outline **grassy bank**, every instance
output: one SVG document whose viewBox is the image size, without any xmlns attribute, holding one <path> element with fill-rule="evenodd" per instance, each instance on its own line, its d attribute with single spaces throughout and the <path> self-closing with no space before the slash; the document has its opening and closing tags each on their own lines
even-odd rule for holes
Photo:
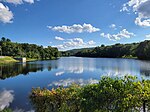
<svg viewBox="0 0 150 112">
<path fill-rule="evenodd" d="M 27 62 L 32 61 L 45 60 L 55 60 L 59 58 L 57 57 L 58 58 L 54 57 L 51 57 L 51 59 L 42 59 L 38 58 L 40 59 L 32 58 L 27 58 L 26 62 L 27 60 Z"/>
<path fill-rule="evenodd" d="M 131 55 L 124 55 L 126 56 L 122 56 L 122 58 L 131 59 L 138 59 L 138 58 Z"/>
<path fill-rule="evenodd" d="M 3 57 L 5 58 L 0 58 L 0 64 L 5 64 L 17 62 L 20 62 L 11 57 L 7 56 Z M 28 57 L 26 61 L 28 62 L 31 61 L 43 60 L 41 59 L 29 58 Z M 44 59 L 47 60 L 55 60 L 59 58 L 52 57 L 51 59 Z"/>
<path fill-rule="evenodd" d="M 40 60 L 41 59 L 39 59 L 27 58 L 26 62 L 27 60 L 27 62 Z"/>
<path fill-rule="evenodd" d="M 11 57 L 7 56 L 3 58 L 0 58 L 0 64 L 6 64 L 15 62 L 19 62 Z"/>
<path fill-rule="evenodd" d="M 147 112 L 150 111 L 150 80 L 144 80 L 140 81 L 135 77 L 130 76 L 126 76 L 123 78 L 117 78 L 103 77 L 97 84 L 93 84 L 85 86 L 73 85 L 67 88 L 61 87 L 59 87 L 55 89 L 50 90 L 37 88 L 32 90 L 30 97 L 32 103 L 36 111 L 37 112 L 132 112 L 134 109 L 134 112 L 140 112 L 142 108 L 143 110 L 147 108 Z"/>
</svg>

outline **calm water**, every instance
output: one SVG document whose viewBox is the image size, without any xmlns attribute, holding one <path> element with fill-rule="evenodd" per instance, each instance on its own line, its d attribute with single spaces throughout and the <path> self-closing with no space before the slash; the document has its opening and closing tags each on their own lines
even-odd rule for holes
<svg viewBox="0 0 150 112">
<path fill-rule="evenodd" d="M 9 107 L 16 111 L 23 112 L 29 111 L 33 110 L 29 100 L 28 96 L 33 86 L 34 87 L 46 87 L 50 89 L 53 87 L 61 86 L 59 85 L 67 86 L 74 82 L 83 85 L 93 83 L 97 83 L 101 76 L 107 75 L 112 76 L 123 76 L 126 74 L 130 74 L 135 75 L 140 78 L 142 77 L 150 79 L 150 62 L 148 61 L 144 61 L 129 59 L 116 59 L 94 58 L 87 58 L 68 57 L 64 58 L 60 58 L 59 60 L 45 61 L 40 61 L 24 63 L 18 63 L 7 66 L 0 66 L 0 110 L 1 110 L 5 107 Z"/>
</svg>

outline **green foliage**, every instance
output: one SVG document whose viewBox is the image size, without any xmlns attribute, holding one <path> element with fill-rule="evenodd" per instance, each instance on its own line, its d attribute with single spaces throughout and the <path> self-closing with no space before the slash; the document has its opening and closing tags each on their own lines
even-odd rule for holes
<svg viewBox="0 0 150 112">
<path fill-rule="evenodd" d="M 74 54 L 75 56 L 86 57 L 98 57 L 115 58 L 134 58 L 138 57 L 138 59 L 149 60 L 150 60 L 150 41 L 145 41 L 140 43 L 124 44 L 114 44 L 116 45 L 107 46 L 101 45 L 101 47 L 97 47 L 91 50 L 85 50 L 83 49 Z"/>
<path fill-rule="evenodd" d="M 136 53 L 137 53 L 137 57 L 140 59 L 150 60 L 150 41 L 143 41 L 145 42 L 141 42 L 138 47 Z"/>
<path fill-rule="evenodd" d="M 137 112 L 135 111 L 140 112 L 143 106 L 144 103 L 149 112 L 150 110 L 150 80 L 143 80 L 139 81 L 136 77 L 130 76 L 126 76 L 123 78 L 118 78 L 102 77 L 98 84 L 94 84 L 81 87 L 74 85 L 67 88 L 59 87 L 60 88 L 50 90 L 37 88 L 38 89 L 33 89 L 30 96 L 31 101 L 35 108 L 37 112 L 54 112 L 52 111 L 59 112 L 133 112 L 131 111 Z"/>
<path fill-rule="evenodd" d="M 66 57 L 71 55 L 69 54 L 71 53 L 62 51 L 61 54 L 61 56 Z"/>
<path fill-rule="evenodd" d="M 31 44 L 25 43 L 22 44 L 11 42 L 12 41 L 3 37 L 0 42 L 0 51 L 2 51 L 2 55 L 5 56 L 21 57 L 31 58 L 36 59 L 55 59 L 60 56 L 60 54 L 57 48 L 54 48 L 49 46 L 46 48 L 42 47 L 44 46 L 39 46 L 35 44 Z"/>
<path fill-rule="evenodd" d="M 80 49 L 75 49 L 66 51 L 62 51 L 61 54 L 61 56 L 74 56 L 75 54 L 84 50 L 91 50 L 95 48 L 82 48 Z"/>
<path fill-rule="evenodd" d="M 64 88 L 60 87 L 56 89 L 52 89 L 50 92 L 50 90 L 37 88 L 38 89 L 32 89 L 32 94 L 31 92 L 30 98 L 35 108 L 36 112 L 78 112 L 79 110 L 79 103 L 80 105 L 79 100 L 80 100 L 79 95 L 81 89 L 80 87 L 76 85 L 72 85 L 72 86 L 68 88 Z"/>
<path fill-rule="evenodd" d="M 136 50 L 138 45 L 139 45 L 138 43 L 128 44 L 119 44 L 119 43 L 114 45 L 108 46 L 101 45 L 101 47 L 97 47 L 91 50 L 82 50 L 76 53 L 75 56 L 88 57 L 99 57 L 114 58 L 121 58 L 127 56 L 137 57 L 136 56 Z"/>
</svg>

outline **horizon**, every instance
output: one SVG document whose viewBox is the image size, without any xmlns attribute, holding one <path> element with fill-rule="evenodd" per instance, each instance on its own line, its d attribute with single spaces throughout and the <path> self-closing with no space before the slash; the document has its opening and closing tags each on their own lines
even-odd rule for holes
<svg viewBox="0 0 150 112">
<path fill-rule="evenodd" d="M 89 0 L 70 0 L 62 1 L 54 0 L 48 1 L 50 0 L 0 0 L 0 28 L 1 32 L 0 37 L 4 37 L 8 38 L 14 42 L 23 43 L 27 43 L 41 45 L 45 47 L 48 46 L 57 47 L 60 51 L 73 50 L 73 49 L 88 48 L 99 46 L 103 44 L 106 45 L 113 45 L 117 43 L 124 44 L 133 43 L 137 43 L 146 40 L 150 40 L 150 9 L 149 11 L 150 4 L 150 0 L 124 0 L 120 1 L 112 0 L 113 1 L 100 0 L 102 1 L 96 0 L 93 2 Z"/>
</svg>

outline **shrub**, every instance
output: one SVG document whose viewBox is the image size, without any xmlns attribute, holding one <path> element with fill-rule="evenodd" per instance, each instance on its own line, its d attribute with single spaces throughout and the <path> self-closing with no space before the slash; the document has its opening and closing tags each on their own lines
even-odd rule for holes
<svg viewBox="0 0 150 112">
<path fill-rule="evenodd" d="M 126 76 L 123 78 L 116 78 L 104 77 L 100 80 L 98 84 L 93 84 L 81 87 L 77 85 L 73 85 L 67 88 L 59 87 L 60 88 L 50 90 L 37 88 L 38 89 L 33 89 L 30 96 L 32 104 L 33 104 L 37 112 L 130 112 L 134 110 L 134 112 L 140 112 L 142 108 L 145 109 L 150 110 L 150 81 L 148 80 L 143 80 L 139 81 L 136 77 L 130 76 Z"/>
</svg>

